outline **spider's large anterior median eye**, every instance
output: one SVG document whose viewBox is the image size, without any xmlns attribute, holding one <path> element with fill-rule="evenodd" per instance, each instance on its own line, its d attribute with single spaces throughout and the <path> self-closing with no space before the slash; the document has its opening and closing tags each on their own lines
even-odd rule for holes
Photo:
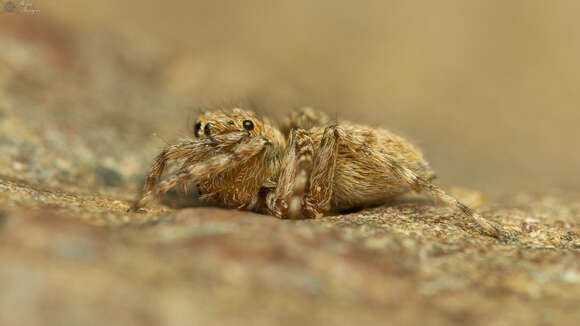
<svg viewBox="0 0 580 326">
<path fill-rule="evenodd" d="M 197 122 L 194 127 L 194 135 L 195 137 L 199 137 L 199 132 L 201 128 L 201 122 Z"/>
<path fill-rule="evenodd" d="M 211 124 L 209 123 L 207 123 L 204 128 L 204 133 L 206 136 L 210 136 L 211 132 L 210 128 L 211 126 Z"/>
<path fill-rule="evenodd" d="M 254 125 L 252 121 L 248 120 L 244 120 L 243 123 L 244 128 L 249 131 L 253 130 L 254 129 Z"/>
</svg>

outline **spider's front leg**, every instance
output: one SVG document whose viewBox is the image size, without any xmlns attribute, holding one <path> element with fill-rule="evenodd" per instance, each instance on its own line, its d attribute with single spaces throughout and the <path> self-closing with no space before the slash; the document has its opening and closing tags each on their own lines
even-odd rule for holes
<svg viewBox="0 0 580 326">
<path fill-rule="evenodd" d="M 168 191 L 177 185 L 194 180 L 198 180 L 209 175 L 213 175 L 218 174 L 228 169 L 234 168 L 245 163 L 250 159 L 261 152 L 269 143 L 266 138 L 258 137 L 240 143 L 234 146 L 229 152 L 218 154 L 214 156 L 209 156 L 209 152 L 214 151 L 216 147 L 205 147 L 205 153 L 203 147 L 195 146 L 201 157 L 207 157 L 207 159 L 184 165 L 173 175 L 155 185 L 152 182 L 146 183 L 144 190 L 140 197 L 136 200 L 130 210 L 135 211 L 142 207 L 150 200 Z M 157 180 L 161 174 L 169 155 L 162 153 L 154 165 L 152 172 L 147 180 Z M 230 134 L 230 138 L 234 139 Z"/>
<path fill-rule="evenodd" d="M 185 160 L 184 164 L 182 168 L 188 165 L 194 164 L 207 158 L 213 152 L 235 144 L 246 134 L 244 133 L 229 133 L 227 134 L 217 135 L 213 137 L 200 140 L 186 139 L 177 144 L 166 147 L 155 159 L 150 172 L 145 181 L 141 194 L 145 194 L 151 190 L 159 180 L 165 169 L 168 164 L 181 160 Z"/>
</svg>

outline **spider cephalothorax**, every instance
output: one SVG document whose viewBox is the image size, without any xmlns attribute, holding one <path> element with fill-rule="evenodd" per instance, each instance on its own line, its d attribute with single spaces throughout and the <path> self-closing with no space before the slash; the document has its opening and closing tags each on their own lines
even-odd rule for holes
<svg viewBox="0 0 580 326">
<path fill-rule="evenodd" d="M 164 149 L 156 158 L 141 194 L 131 209 L 137 210 L 155 197 L 177 186 L 181 186 L 191 182 L 197 184 L 202 197 L 220 202 L 229 207 L 254 210 L 283 218 L 306 218 L 317 217 L 332 209 L 346 209 L 378 204 L 384 202 L 391 197 L 413 190 L 427 193 L 450 205 L 456 206 L 464 213 L 472 218 L 488 233 L 496 236 L 500 234 L 500 227 L 484 218 L 446 193 L 430 181 L 435 175 L 417 148 L 405 139 L 387 130 L 348 123 L 331 123 L 327 115 L 308 108 L 292 114 L 283 127 L 288 133 L 286 139 L 269 119 L 259 117 L 251 111 L 237 108 L 230 111 L 207 112 L 201 115 L 194 125 L 194 137 L 185 139 Z M 159 181 L 168 164 L 177 168 L 163 180 Z"/>
</svg>

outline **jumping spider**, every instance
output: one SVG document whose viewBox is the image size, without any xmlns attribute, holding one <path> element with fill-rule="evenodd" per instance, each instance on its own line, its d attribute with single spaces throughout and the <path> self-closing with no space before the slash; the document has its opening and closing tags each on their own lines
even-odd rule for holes
<svg viewBox="0 0 580 326">
<path fill-rule="evenodd" d="M 175 145 L 168 146 L 157 157 L 147 178 L 142 192 L 131 208 L 135 212 L 152 199 L 176 187 L 184 187 L 189 183 L 196 184 L 202 197 L 220 202 L 231 208 L 252 210 L 273 215 L 280 218 L 315 218 L 332 209 L 339 210 L 361 207 L 383 203 L 390 198 L 410 191 L 425 192 L 449 205 L 457 207 L 466 215 L 473 219 L 488 235 L 497 236 L 501 235 L 501 227 L 485 218 L 447 194 L 431 182 L 435 175 L 418 148 L 403 138 L 387 130 L 344 122 L 332 124 L 327 115 L 307 108 L 294 113 L 285 121 L 283 130 L 288 138 L 268 119 L 260 117 L 251 111 L 237 108 L 228 111 L 206 112 L 199 117 L 194 128 L 194 138 L 187 138 Z M 163 180 L 159 180 L 169 163 L 177 169 Z"/>
</svg>

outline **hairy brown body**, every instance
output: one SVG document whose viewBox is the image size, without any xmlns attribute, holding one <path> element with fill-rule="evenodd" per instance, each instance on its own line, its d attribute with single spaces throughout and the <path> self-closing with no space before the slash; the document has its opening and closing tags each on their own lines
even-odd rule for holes
<svg viewBox="0 0 580 326">
<path fill-rule="evenodd" d="M 147 179 L 142 193 L 131 208 L 137 210 L 153 198 L 177 186 L 183 187 L 192 182 L 197 185 L 203 198 L 211 199 L 233 208 L 254 210 L 283 218 L 315 218 L 333 209 L 347 209 L 379 204 L 394 196 L 411 191 L 425 192 L 446 203 L 457 207 L 481 226 L 486 233 L 496 236 L 500 234 L 501 228 L 459 202 L 431 182 L 435 175 L 418 148 L 403 138 L 387 130 L 344 122 L 332 123 L 325 114 L 306 108 L 291 115 L 279 130 L 269 119 L 259 117 L 251 111 L 240 109 L 203 113 L 195 125 L 194 138 L 188 138 L 163 150 L 158 156 Z M 167 164 L 174 166 L 176 170 L 160 181 Z"/>
<path fill-rule="evenodd" d="M 345 209 L 368 206 L 382 203 L 389 198 L 412 190 L 410 185 L 402 182 L 391 170 L 385 169 L 382 161 L 379 157 L 390 157 L 405 164 L 412 172 L 430 181 L 435 175 L 428 165 L 419 149 L 403 138 L 383 129 L 377 129 L 365 126 L 352 124 L 340 124 L 340 137 L 348 141 L 338 146 L 337 162 L 334 180 L 332 200 L 332 206 L 336 209 Z M 315 152 L 319 150 L 324 128 L 316 127 L 309 130 L 315 145 Z"/>
</svg>

